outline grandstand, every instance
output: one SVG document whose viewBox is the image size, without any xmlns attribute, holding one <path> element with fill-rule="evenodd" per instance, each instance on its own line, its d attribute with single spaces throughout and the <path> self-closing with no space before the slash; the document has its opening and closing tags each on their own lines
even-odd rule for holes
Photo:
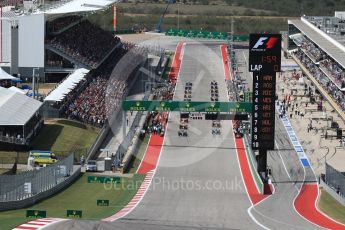
<svg viewBox="0 0 345 230">
<path fill-rule="evenodd" d="M 102 127 L 110 116 L 120 107 L 120 103 L 127 93 L 131 83 L 135 81 L 134 78 L 138 69 L 143 64 L 147 62 L 148 51 L 144 48 L 136 48 L 131 44 L 124 44 L 116 48 L 105 61 L 102 62 L 99 67 L 90 71 L 86 69 L 79 69 L 72 73 L 50 92 L 44 100 L 43 113 L 45 118 L 52 118 L 63 117 L 76 120 L 100 127 Z M 127 54 L 127 58 L 124 59 L 126 63 L 122 64 L 118 62 Z M 130 58 L 130 63 L 126 62 Z"/>
<path fill-rule="evenodd" d="M 73 1 L 59 1 L 51 2 L 47 5 L 41 5 L 41 1 L 24 1 L 24 5 L 15 7 L 7 6 L 2 8 L 2 13 L 0 31 L 0 65 L 5 71 L 14 76 L 19 76 L 25 80 L 29 80 L 34 75 L 47 82 L 58 82 L 78 68 L 84 68 L 89 70 L 96 69 L 117 47 L 121 46 L 120 38 L 114 36 L 111 32 L 105 31 L 89 22 L 86 17 L 88 13 L 104 9 L 114 4 L 117 0 L 102 0 L 95 2 L 91 0 L 75 0 Z"/>
<path fill-rule="evenodd" d="M 120 108 L 120 103 L 126 95 L 131 84 L 134 80 L 135 74 L 148 57 L 148 49 L 136 47 L 132 44 L 124 43 L 110 32 L 102 29 L 88 21 L 86 15 L 92 12 L 103 9 L 113 4 L 114 0 L 101 0 L 96 2 L 88 0 L 73 0 L 48 6 L 33 7 L 28 11 L 25 6 L 21 9 L 8 7 L 2 19 L 4 25 L 1 29 L 1 36 L 4 46 L 1 50 L 2 59 L 0 65 L 5 71 L 26 81 L 33 76 L 44 77 L 46 82 L 54 81 L 59 83 L 45 96 L 41 110 L 41 115 L 45 118 L 66 118 L 101 127 L 111 118 L 117 115 Z M 116 64 L 126 55 L 125 63 Z"/>
<path fill-rule="evenodd" d="M 330 103 L 339 114 L 344 121 L 345 119 L 345 71 L 345 20 L 342 19 L 345 17 L 345 12 L 335 12 L 335 17 L 308 17 L 304 16 L 299 20 L 289 20 L 289 34 L 288 49 L 292 56 L 323 95 Z"/>
</svg>

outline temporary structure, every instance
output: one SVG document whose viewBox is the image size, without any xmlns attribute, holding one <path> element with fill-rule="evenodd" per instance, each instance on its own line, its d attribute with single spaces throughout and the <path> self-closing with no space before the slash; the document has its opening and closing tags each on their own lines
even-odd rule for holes
<svg viewBox="0 0 345 230">
<path fill-rule="evenodd" d="M 18 78 L 14 77 L 13 76 L 9 74 L 0 67 L 0 80 L 19 80 Z"/>
</svg>

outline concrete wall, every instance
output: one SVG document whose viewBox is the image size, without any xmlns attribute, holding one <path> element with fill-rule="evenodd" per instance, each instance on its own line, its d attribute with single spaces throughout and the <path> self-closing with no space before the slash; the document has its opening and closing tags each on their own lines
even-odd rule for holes
<svg viewBox="0 0 345 230">
<path fill-rule="evenodd" d="M 28 207 L 33 205 L 40 201 L 49 197 L 61 191 L 67 187 L 80 177 L 81 173 L 81 169 L 79 166 L 78 169 L 67 179 L 51 189 L 26 199 L 17 201 L 5 202 L 0 202 L 0 211 L 8 210 L 17 209 Z"/>
<path fill-rule="evenodd" d="M 87 161 L 90 159 L 93 159 L 98 151 L 101 145 L 104 141 L 106 137 L 110 130 L 110 126 L 107 124 L 105 124 L 98 135 L 95 142 L 93 144 L 89 150 L 87 154 L 86 162 Z"/>
</svg>

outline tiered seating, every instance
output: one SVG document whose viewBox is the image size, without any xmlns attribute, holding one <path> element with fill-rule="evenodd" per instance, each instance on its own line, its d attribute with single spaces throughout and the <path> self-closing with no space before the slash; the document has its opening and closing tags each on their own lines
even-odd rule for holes
<svg viewBox="0 0 345 230">
<path fill-rule="evenodd" d="M 315 62 L 318 62 L 324 60 L 326 57 L 327 56 L 325 52 L 324 52 L 315 45 L 315 44 L 305 37 L 303 37 L 303 40 L 301 46 L 300 44 L 300 48 Z"/>
<path fill-rule="evenodd" d="M 332 97 L 339 106 L 345 111 L 345 98 L 344 94 L 334 82 L 330 80 L 330 79 L 327 75 L 323 73 L 319 67 L 315 64 L 313 62 L 303 51 L 299 49 L 299 50 L 294 53 L 295 55 L 301 62 L 309 71 L 313 76 L 320 84 Z"/>
<path fill-rule="evenodd" d="M 82 16 L 74 15 L 70 15 L 72 16 L 66 16 L 58 18 L 52 21 L 48 21 L 47 24 L 47 30 L 48 34 L 52 33 L 56 33 L 61 32 L 65 29 L 77 23 L 82 20 Z"/>
<path fill-rule="evenodd" d="M 86 80 L 80 83 L 80 87 L 78 86 L 66 96 L 64 101 L 60 105 L 61 109 L 66 117 L 72 119 L 99 126 L 103 125 L 108 117 L 119 107 L 123 98 L 127 92 L 128 79 L 132 76 L 125 76 L 121 78 L 112 75 L 112 72 L 115 66 L 127 51 L 127 47 L 124 48 L 117 48 L 103 64 L 98 69 L 90 71 L 88 75 L 85 78 Z M 138 53 L 137 55 L 142 55 Z"/>
<path fill-rule="evenodd" d="M 343 68 L 336 62 L 329 58 L 328 58 L 321 62 L 320 63 L 320 67 L 327 76 L 332 80 L 334 84 L 336 84 L 338 88 L 343 89 L 341 88 L 345 88 L 345 72 Z"/>
<path fill-rule="evenodd" d="M 50 40 L 49 39 L 49 44 L 60 51 L 86 65 L 95 68 L 100 64 L 109 52 L 113 50 L 120 41 L 119 37 L 115 37 L 109 32 L 105 31 L 89 22 L 90 21 L 85 20 L 74 26 L 68 29 L 62 33 L 55 36 Z"/>
</svg>

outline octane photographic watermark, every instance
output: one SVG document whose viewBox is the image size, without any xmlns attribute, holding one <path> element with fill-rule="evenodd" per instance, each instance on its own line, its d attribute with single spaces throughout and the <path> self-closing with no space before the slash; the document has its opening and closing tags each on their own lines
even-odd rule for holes
<svg viewBox="0 0 345 230">
<path fill-rule="evenodd" d="M 197 191 L 243 191 L 243 185 L 241 179 L 235 177 L 232 179 L 212 179 L 207 180 L 193 179 L 188 179 L 182 178 L 174 179 L 162 177 L 154 177 L 151 182 L 148 190 L 156 191 L 172 191 L 176 192 L 181 191 L 188 191 L 192 192 Z M 122 181 L 118 183 L 103 183 L 104 189 L 107 190 L 125 190 L 129 191 L 133 190 L 135 191 L 139 189 L 141 185 L 141 181 L 132 181 L 134 180 L 126 181 Z"/>
</svg>

